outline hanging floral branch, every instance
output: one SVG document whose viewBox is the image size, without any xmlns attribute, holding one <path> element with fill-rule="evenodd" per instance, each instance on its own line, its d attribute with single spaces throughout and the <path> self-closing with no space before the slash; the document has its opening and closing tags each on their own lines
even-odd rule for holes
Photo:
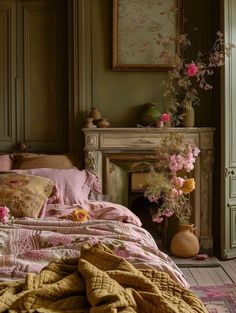
<svg viewBox="0 0 236 313">
<path fill-rule="evenodd" d="M 225 43 L 223 34 L 220 30 L 216 32 L 216 37 L 211 49 L 207 52 L 203 53 L 201 51 L 197 51 L 196 55 L 192 56 L 188 53 L 188 49 L 191 45 L 191 41 L 187 33 L 171 33 L 164 37 L 158 30 L 155 37 L 156 44 L 162 47 L 160 57 L 166 64 L 172 64 L 173 68 L 168 73 L 168 78 L 163 82 L 164 90 L 163 95 L 166 101 L 168 113 L 172 115 L 172 122 L 173 126 L 180 126 L 184 117 L 184 110 L 187 104 L 191 103 L 194 108 L 200 104 L 200 98 L 199 94 L 200 90 L 207 91 L 214 89 L 210 78 L 212 77 L 217 69 L 225 64 L 225 57 L 230 57 L 232 48 L 236 47 L 231 43 Z M 162 16 L 166 15 L 167 20 L 176 16 L 177 11 L 176 7 L 171 7 L 170 10 L 161 12 Z M 174 46 L 179 47 L 175 53 L 174 51 L 170 48 Z"/>
</svg>

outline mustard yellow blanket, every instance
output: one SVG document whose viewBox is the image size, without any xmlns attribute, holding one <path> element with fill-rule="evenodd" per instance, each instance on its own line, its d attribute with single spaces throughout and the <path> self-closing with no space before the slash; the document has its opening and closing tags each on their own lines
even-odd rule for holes
<svg viewBox="0 0 236 313">
<path fill-rule="evenodd" d="M 207 312 L 202 303 L 195 294 L 189 290 L 184 288 L 169 278 L 168 274 L 154 270 L 137 270 L 127 261 L 114 255 L 106 246 L 102 245 L 91 246 L 87 244 L 81 249 L 81 257 L 76 259 L 59 259 L 51 263 L 42 270 L 40 274 L 29 274 L 24 282 L 8 282 L 0 283 L 0 312 L 36 312 L 49 313 L 53 312 L 82 313 L 115 313 L 117 312 L 128 313 L 138 312 L 143 313 L 180 313 Z"/>
</svg>

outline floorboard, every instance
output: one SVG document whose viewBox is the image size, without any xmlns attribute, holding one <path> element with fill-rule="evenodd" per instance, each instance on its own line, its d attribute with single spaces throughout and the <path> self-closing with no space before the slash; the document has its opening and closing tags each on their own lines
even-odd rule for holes
<svg viewBox="0 0 236 313">
<path fill-rule="evenodd" d="M 185 277 L 191 286 L 198 286 L 198 285 L 190 270 L 191 269 L 185 268 L 181 268 L 181 270 L 183 273 Z"/>
<path fill-rule="evenodd" d="M 189 283 L 192 287 L 195 286 L 213 286 L 229 284 L 236 284 L 236 259 L 232 260 L 219 262 L 220 266 L 217 267 L 213 265 L 213 268 L 212 266 L 206 267 L 187 267 L 185 266 L 180 268 Z"/>
<path fill-rule="evenodd" d="M 224 261 L 221 262 L 221 266 L 227 274 L 231 278 L 234 283 L 236 283 L 236 259 L 232 259 L 234 260 Z"/>
</svg>

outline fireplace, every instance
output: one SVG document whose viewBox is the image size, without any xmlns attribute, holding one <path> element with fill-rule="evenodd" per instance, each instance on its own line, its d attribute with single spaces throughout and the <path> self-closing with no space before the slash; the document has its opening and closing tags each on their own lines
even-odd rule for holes
<svg viewBox="0 0 236 313">
<path fill-rule="evenodd" d="M 193 194 L 192 205 L 193 203 L 193 221 L 199 234 L 199 239 L 201 248 L 201 252 L 211 253 L 213 248 L 212 231 L 212 176 L 213 154 L 213 144 L 214 128 L 165 128 L 163 129 L 153 128 L 83 128 L 85 139 L 86 168 L 93 172 L 96 172 L 100 177 L 102 182 L 103 192 L 109 201 L 118 203 L 132 209 L 130 182 L 131 165 L 136 162 L 145 161 L 149 160 L 154 151 L 157 147 L 161 140 L 171 132 L 177 132 L 184 135 L 189 141 L 194 143 L 200 148 L 201 152 L 196 162 L 194 172 L 194 176 L 196 183 L 196 188 Z"/>
</svg>

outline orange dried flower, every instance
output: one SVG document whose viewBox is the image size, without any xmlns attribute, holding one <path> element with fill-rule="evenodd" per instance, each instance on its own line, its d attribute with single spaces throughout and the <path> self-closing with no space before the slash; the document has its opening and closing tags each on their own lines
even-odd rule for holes
<svg viewBox="0 0 236 313">
<path fill-rule="evenodd" d="M 180 188 L 183 192 L 184 193 L 186 194 L 192 192 L 195 188 L 195 182 L 194 178 L 189 178 L 191 179 L 186 179 L 183 183 L 182 187 Z"/>
<path fill-rule="evenodd" d="M 72 220 L 75 221 L 83 222 L 88 220 L 88 212 L 85 210 L 81 208 L 77 209 L 75 209 L 72 213 Z"/>
</svg>

